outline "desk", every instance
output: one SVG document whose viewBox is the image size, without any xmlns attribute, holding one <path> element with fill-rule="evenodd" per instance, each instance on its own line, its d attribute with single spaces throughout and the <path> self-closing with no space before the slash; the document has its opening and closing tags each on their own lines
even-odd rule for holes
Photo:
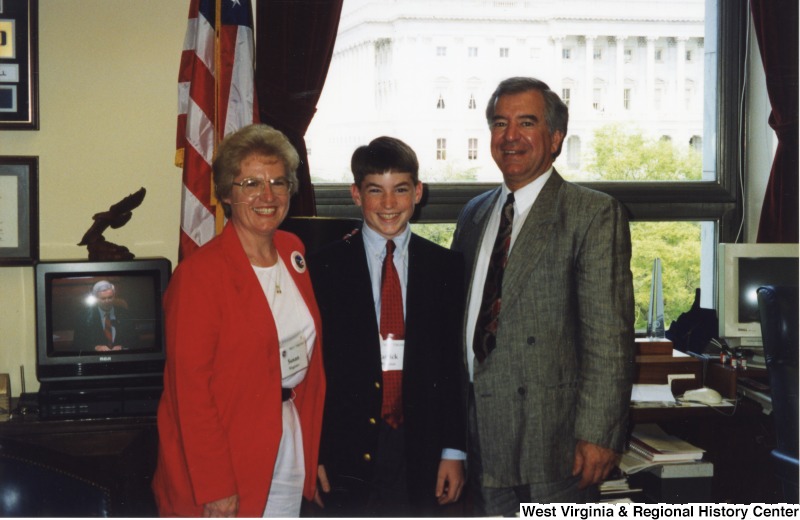
<svg viewBox="0 0 800 520">
<path fill-rule="evenodd" d="M 769 453 L 776 446 L 773 420 L 757 401 L 741 397 L 737 391 L 736 377 L 746 376 L 756 379 L 766 373 L 759 369 L 737 370 L 710 361 L 706 364 L 692 357 L 690 361 L 680 355 L 675 359 L 667 359 L 663 356 L 637 356 L 637 383 L 667 384 L 667 374 L 684 373 L 695 374 L 694 386 L 698 387 L 704 384 L 717 390 L 726 398 L 737 399 L 737 407 L 730 406 L 719 409 L 703 406 L 644 407 L 632 405 L 630 409 L 630 424 L 649 422 L 658 423 L 667 432 L 706 450 L 704 460 L 713 463 L 712 502 L 753 503 L 778 503 L 783 499 L 769 459 Z M 689 383 L 685 380 L 677 380 L 672 383 L 673 394 L 680 395 L 686 388 L 680 387 Z"/>
<path fill-rule="evenodd" d="M 714 473 L 711 492 L 712 502 L 751 503 L 780 503 L 783 499 L 769 459 L 769 454 L 776 444 L 772 417 L 763 413 L 761 405 L 749 399 L 740 398 L 735 408 L 731 406 L 722 408 L 721 412 L 706 406 L 643 407 L 631 406 L 630 411 L 631 423 L 656 422 L 667 432 L 706 450 L 704 459 L 714 464 Z"/>
<path fill-rule="evenodd" d="M 112 515 L 124 517 L 147 517 L 158 516 L 150 487 L 150 483 L 156 464 L 158 440 L 155 416 L 141 417 L 65 420 L 41 420 L 34 414 L 13 416 L 9 421 L 0 423 L 0 439 L 13 439 L 20 443 L 43 447 L 75 458 L 91 475 L 91 479 L 111 489 Z"/>
<path fill-rule="evenodd" d="M 659 423 L 664 421 L 691 420 L 695 420 L 708 418 L 720 415 L 724 416 L 734 414 L 737 407 L 731 402 L 727 400 L 726 404 L 719 406 L 709 406 L 698 404 L 677 404 L 673 406 L 655 406 L 648 404 L 631 403 L 630 410 L 630 417 L 631 423 Z"/>
</svg>

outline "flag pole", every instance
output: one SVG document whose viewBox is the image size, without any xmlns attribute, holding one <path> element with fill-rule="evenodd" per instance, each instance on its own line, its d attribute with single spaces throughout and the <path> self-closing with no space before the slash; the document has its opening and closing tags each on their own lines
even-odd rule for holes
<svg viewBox="0 0 800 520">
<path fill-rule="evenodd" d="M 221 96 L 220 81 L 222 75 L 221 38 L 222 19 L 221 21 L 222 0 L 215 0 L 215 7 L 214 65 L 214 129 L 213 152 L 212 158 L 216 158 L 217 150 L 220 139 L 220 135 L 224 130 L 220 123 L 220 100 Z M 224 223 L 224 211 L 222 205 L 216 198 L 214 182 L 213 170 L 209 182 L 211 183 L 210 190 L 211 195 L 210 201 L 215 210 L 215 234 L 219 235 L 222 231 Z"/>
</svg>

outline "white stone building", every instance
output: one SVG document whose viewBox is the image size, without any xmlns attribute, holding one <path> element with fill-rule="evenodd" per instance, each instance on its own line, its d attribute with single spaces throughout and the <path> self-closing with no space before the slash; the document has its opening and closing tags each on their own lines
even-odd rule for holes
<svg viewBox="0 0 800 520">
<path fill-rule="evenodd" d="M 456 180 L 452 173 L 469 170 L 478 181 L 499 181 L 500 176 L 489 154 L 489 134 L 484 117 L 485 103 L 498 82 L 513 75 L 534 76 L 547 82 L 570 106 L 569 133 L 556 167 L 574 179 L 580 179 L 580 166 L 591 146 L 593 128 L 610 123 L 631 123 L 648 135 L 701 149 L 703 132 L 705 0 L 610 0 L 345 0 L 331 67 L 315 117 L 307 135 L 311 170 L 315 181 L 350 182 L 349 160 L 354 149 L 380 135 L 391 135 L 407 141 L 419 156 L 424 181 Z"/>
</svg>

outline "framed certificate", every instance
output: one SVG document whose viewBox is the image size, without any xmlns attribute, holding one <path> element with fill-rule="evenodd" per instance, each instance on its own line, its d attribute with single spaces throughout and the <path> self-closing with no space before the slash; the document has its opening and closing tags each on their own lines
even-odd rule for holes
<svg viewBox="0 0 800 520">
<path fill-rule="evenodd" d="M 32 265 L 38 260 L 39 250 L 38 215 L 38 157 L 24 156 L 0 156 L 0 265 Z"/>
<path fill-rule="evenodd" d="M 0 130 L 39 130 L 38 97 L 38 0 L 0 0 Z"/>
</svg>

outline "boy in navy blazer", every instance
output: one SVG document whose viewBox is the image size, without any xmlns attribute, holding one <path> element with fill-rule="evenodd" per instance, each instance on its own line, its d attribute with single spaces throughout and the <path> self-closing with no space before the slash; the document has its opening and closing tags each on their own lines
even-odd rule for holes
<svg viewBox="0 0 800 520">
<path fill-rule="evenodd" d="M 411 233 L 409 222 L 423 194 L 415 151 L 400 140 L 381 136 L 355 151 L 350 165 L 355 179 L 350 191 L 355 204 L 361 208 L 364 225 L 340 241 L 331 244 L 309 259 L 309 267 L 322 318 L 325 369 L 328 383 L 321 444 L 319 474 L 321 493 L 316 500 L 331 516 L 405 516 L 434 514 L 436 504 L 449 504 L 459 499 L 464 482 L 465 436 L 465 404 L 463 386 L 461 328 L 464 304 L 462 256 Z M 397 281 L 400 332 L 387 333 L 383 324 L 392 298 L 382 282 L 385 277 Z"/>
</svg>

